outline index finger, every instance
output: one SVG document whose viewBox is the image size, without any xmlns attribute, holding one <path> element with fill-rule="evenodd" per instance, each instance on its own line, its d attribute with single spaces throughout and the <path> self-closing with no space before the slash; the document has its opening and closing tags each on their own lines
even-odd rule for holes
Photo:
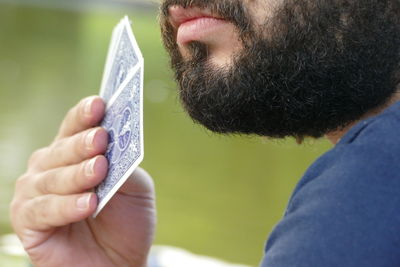
<svg viewBox="0 0 400 267">
<path fill-rule="evenodd" d="M 105 106 L 104 102 L 100 97 L 96 96 L 92 96 L 83 99 L 75 106 L 69 110 L 62 123 L 59 130 L 56 140 L 67 137 L 71 136 L 77 133 L 97 125 L 102 119 L 104 115 Z"/>
</svg>

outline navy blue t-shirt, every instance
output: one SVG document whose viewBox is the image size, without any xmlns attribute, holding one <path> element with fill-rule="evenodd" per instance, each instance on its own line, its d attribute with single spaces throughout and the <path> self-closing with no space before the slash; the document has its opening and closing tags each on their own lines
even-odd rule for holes
<svg viewBox="0 0 400 267">
<path fill-rule="evenodd" d="M 267 267 L 400 267 L 400 103 L 398 102 L 379 115 L 360 122 L 349 130 L 336 146 L 318 159 L 306 172 L 293 193 L 284 216 L 271 234 L 265 248 L 265 255 L 261 266 Z"/>
</svg>

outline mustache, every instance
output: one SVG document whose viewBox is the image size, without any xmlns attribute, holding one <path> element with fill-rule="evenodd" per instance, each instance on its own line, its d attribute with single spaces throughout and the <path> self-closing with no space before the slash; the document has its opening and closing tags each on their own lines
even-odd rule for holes
<svg viewBox="0 0 400 267">
<path fill-rule="evenodd" d="M 166 22 L 169 15 L 169 8 L 174 5 L 181 6 L 184 8 L 197 7 L 201 9 L 208 9 L 213 13 L 226 20 L 231 22 L 239 28 L 240 32 L 244 34 L 251 31 L 251 23 L 249 15 L 243 5 L 241 0 L 166 0 L 161 3 L 160 9 L 160 13 L 161 21 Z"/>
</svg>

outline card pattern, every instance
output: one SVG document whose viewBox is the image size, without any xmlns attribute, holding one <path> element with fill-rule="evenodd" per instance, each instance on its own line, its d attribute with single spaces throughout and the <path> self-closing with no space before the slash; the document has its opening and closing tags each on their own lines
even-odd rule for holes
<svg viewBox="0 0 400 267">
<path fill-rule="evenodd" d="M 109 162 L 109 169 L 108 174 L 104 181 L 99 185 L 96 191 L 100 203 L 104 201 L 106 197 L 114 189 L 116 184 L 125 176 L 142 155 L 141 140 L 140 141 L 141 132 L 140 127 L 141 123 L 141 110 L 140 91 L 142 76 L 140 67 L 125 86 L 124 86 L 106 112 L 106 114 L 101 126 L 105 128 L 109 135 L 109 143 L 106 156 Z"/>
<path fill-rule="evenodd" d="M 95 189 L 99 201 L 97 209 L 93 216 L 96 217 L 102 209 L 113 196 L 132 174 L 144 158 L 143 137 L 143 66 L 144 62 L 143 57 L 132 31 L 128 17 L 124 17 L 114 29 L 112 36 L 101 87 L 100 93 L 106 104 L 106 110 L 104 118 L 101 125 L 107 132 L 109 136 L 109 142 L 105 156 L 109 163 L 108 172 L 107 176 Z"/>
<path fill-rule="evenodd" d="M 130 70 L 137 64 L 139 60 L 136 54 L 132 45 L 129 36 L 128 31 L 124 26 L 120 35 L 120 39 L 117 47 L 115 53 L 112 65 L 110 69 L 109 78 L 105 86 L 106 86 L 103 97 L 108 102 L 115 92 L 126 78 Z"/>
</svg>

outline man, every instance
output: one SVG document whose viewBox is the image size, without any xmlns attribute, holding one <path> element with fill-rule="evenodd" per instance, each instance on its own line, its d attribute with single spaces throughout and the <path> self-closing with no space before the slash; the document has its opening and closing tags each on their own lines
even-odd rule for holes
<svg viewBox="0 0 400 267">
<path fill-rule="evenodd" d="M 400 266 L 400 230 L 400 174 L 399 153 L 400 107 L 398 94 L 400 51 L 400 2 L 396 0 L 302 0 L 294 1 L 252 0 L 164 0 L 161 7 L 161 24 L 164 44 L 170 54 L 183 105 L 194 120 L 219 133 L 244 133 L 279 138 L 292 136 L 300 141 L 306 137 L 327 137 L 336 146 L 315 162 L 300 181 L 290 201 L 284 217 L 271 234 L 266 245 L 262 266 L 284 267 L 293 266 Z M 97 206 L 95 195 L 87 192 L 104 178 L 108 164 L 103 156 L 107 143 L 107 133 L 97 126 L 104 113 L 104 104 L 97 96 L 83 100 L 68 113 L 54 142 L 48 147 L 36 151 L 30 159 L 27 172 L 17 181 L 11 212 L 13 226 L 35 266 L 145 266 L 155 223 L 154 191 L 150 176 L 139 168 L 95 221 L 90 216 Z"/>
</svg>

